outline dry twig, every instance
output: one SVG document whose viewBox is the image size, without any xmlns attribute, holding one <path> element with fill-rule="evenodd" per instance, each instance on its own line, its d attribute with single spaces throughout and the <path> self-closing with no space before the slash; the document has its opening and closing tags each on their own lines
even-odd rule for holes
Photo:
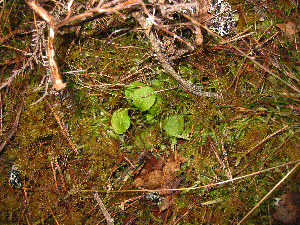
<svg viewBox="0 0 300 225">
<path fill-rule="evenodd" d="M 22 100 L 20 104 L 18 112 L 14 123 L 12 127 L 12 129 L 6 137 L 4 141 L 0 146 L 0 153 L 1 153 L 6 145 L 13 136 L 16 133 L 20 118 L 22 110 L 23 110 L 24 105 L 24 101 Z"/>
<path fill-rule="evenodd" d="M 107 191 L 87 190 L 80 190 L 83 192 L 95 192 L 104 194 L 111 193 L 120 193 L 147 192 L 156 192 L 175 191 L 188 191 L 206 188 L 210 187 L 217 186 L 229 183 L 233 183 L 235 181 L 249 177 L 253 176 L 276 169 L 282 167 L 292 164 L 300 162 L 300 160 L 296 160 L 291 162 L 285 163 L 281 165 L 276 166 L 263 170 L 242 176 L 227 180 L 211 184 L 204 185 L 195 187 L 179 188 L 159 189 L 151 190 L 153 189 L 145 189 L 127 190 Z M 299 164 L 295 165 L 297 166 Z"/>
<path fill-rule="evenodd" d="M 62 21 L 52 15 L 47 11 L 39 4 L 38 0 L 27 0 L 27 4 L 31 7 L 31 9 L 35 12 L 49 24 L 48 40 L 48 44 L 47 48 L 49 65 L 52 75 L 53 82 L 54 86 L 58 91 L 66 87 L 66 85 L 63 81 L 55 58 L 55 47 L 54 49 L 55 36 L 58 31 L 58 29 L 62 27 L 75 21 L 86 19 L 88 17 L 94 16 L 95 13 L 101 14 L 102 13 L 115 13 L 119 11 L 133 6 L 139 4 L 139 1 L 134 0 L 132 1 L 117 1 L 119 0 L 109 2 L 104 4 L 103 5 L 101 0 L 96 7 L 86 11 L 78 15 L 71 16 L 72 12 L 72 1 L 69 2 L 68 7 L 68 14 L 66 18 Z"/>
<path fill-rule="evenodd" d="M 97 6 L 78 15 L 72 16 L 72 1 L 69 2 L 68 7 L 68 15 L 64 20 L 60 21 L 48 12 L 39 4 L 37 0 L 27 0 L 28 5 L 49 24 L 48 51 L 48 57 L 50 69 L 51 69 L 54 86 L 57 90 L 63 89 L 66 85 L 63 81 L 58 68 L 55 58 L 54 40 L 58 29 L 72 22 L 85 19 L 88 17 L 92 17 L 96 13 L 100 14 L 103 13 L 109 14 L 118 12 L 124 9 L 133 9 L 133 6 L 140 5 L 142 10 L 138 11 L 132 12 L 133 17 L 137 20 L 144 30 L 160 62 L 165 70 L 174 78 L 178 81 L 183 88 L 192 93 L 199 96 L 218 98 L 221 97 L 220 93 L 214 93 L 202 91 L 199 87 L 183 79 L 174 69 L 171 65 L 172 64 L 165 51 L 162 47 L 160 42 L 151 30 L 152 24 L 156 24 L 156 18 L 150 14 L 143 1 L 137 0 L 119 1 L 121 0 L 110 1 L 104 4 L 101 0 Z M 179 5 L 173 10 L 177 10 L 184 5 Z M 143 15 L 142 11 L 149 17 L 147 18 Z M 188 45 L 191 49 L 191 45 L 189 42 Z M 148 23 L 150 19 L 153 23 Z"/>
<path fill-rule="evenodd" d="M 246 54 L 238 48 L 229 42 L 227 42 L 228 45 L 233 48 L 237 51 L 243 56 L 247 58 L 252 61 L 252 62 L 263 70 L 267 72 L 271 75 L 273 76 L 289 87 L 291 88 L 298 93 L 300 93 L 300 89 L 298 87 L 291 83 L 289 83 L 284 80 L 278 75 L 273 72 L 257 61 L 250 56 Z M 181 14 L 184 16 L 192 22 L 197 25 L 200 26 L 206 30 L 213 35 L 217 37 L 224 43 L 227 41 L 219 35 L 218 35 L 194 19 L 189 16 L 185 14 Z"/>
<path fill-rule="evenodd" d="M 98 193 L 94 193 L 94 197 L 98 204 L 101 210 L 104 215 L 106 220 L 109 225 L 113 225 L 114 224 L 114 220 L 109 213 L 106 208 Z"/>
<path fill-rule="evenodd" d="M 60 127 L 63 134 L 66 138 L 73 151 L 74 151 L 76 155 L 79 154 L 75 145 L 71 139 L 71 138 L 67 130 L 66 130 L 64 122 L 61 120 L 60 119 L 49 102 L 46 99 L 46 101 L 50 108 Z"/>
<path fill-rule="evenodd" d="M 299 168 L 300 164 L 300 162 L 298 162 L 293 168 L 293 169 L 286 174 L 281 180 L 281 181 L 276 184 L 272 189 L 272 190 L 269 191 L 268 194 L 263 197 L 259 202 L 259 203 L 256 204 L 255 207 L 252 208 L 252 210 L 250 210 L 247 214 L 238 224 L 238 225 L 242 224 L 245 219 L 257 208 L 261 205 L 261 203 L 265 201 L 281 184 L 295 171 Z"/>
<path fill-rule="evenodd" d="M 214 93 L 202 91 L 201 88 L 198 87 L 192 83 L 185 80 L 177 73 L 171 65 L 171 62 L 168 57 L 164 50 L 162 49 L 162 45 L 151 30 L 151 24 L 147 23 L 146 19 L 143 15 L 142 12 L 133 12 L 132 14 L 136 20 L 137 20 L 144 30 L 146 35 L 150 42 L 156 54 L 158 59 L 162 66 L 172 77 L 178 81 L 183 88 L 192 93 L 199 96 L 210 97 L 220 99 L 218 98 L 222 98 L 220 93 Z"/>
</svg>

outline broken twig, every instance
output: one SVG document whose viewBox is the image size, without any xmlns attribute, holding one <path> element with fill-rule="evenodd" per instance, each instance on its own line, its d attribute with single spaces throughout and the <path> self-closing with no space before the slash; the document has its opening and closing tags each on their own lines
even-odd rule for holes
<svg viewBox="0 0 300 225">
<path fill-rule="evenodd" d="M 109 213 L 106 208 L 98 193 L 94 193 L 94 197 L 98 204 L 101 210 L 104 215 L 108 225 L 112 225 L 114 224 L 114 220 Z"/>
</svg>

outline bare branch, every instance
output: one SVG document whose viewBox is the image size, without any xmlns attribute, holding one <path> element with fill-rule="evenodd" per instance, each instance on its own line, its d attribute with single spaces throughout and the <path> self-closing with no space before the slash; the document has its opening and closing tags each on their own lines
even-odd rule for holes
<svg viewBox="0 0 300 225">
<path fill-rule="evenodd" d="M 145 31 L 146 34 L 156 54 L 158 59 L 165 70 L 175 79 L 181 84 L 183 88 L 192 93 L 199 96 L 217 98 L 217 99 L 221 97 L 220 93 L 214 93 L 202 91 L 201 88 L 200 88 L 192 83 L 185 80 L 177 73 L 171 65 L 171 63 L 167 55 L 163 49 L 162 50 L 162 45 L 160 41 L 156 38 L 154 34 L 151 30 L 151 25 L 149 25 L 146 21 L 146 19 L 141 12 L 131 12 L 134 17 L 139 23 Z"/>
<path fill-rule="evenodd" d="M 31 8 L 33 10 L 42 18 L 47 22 L 50 23 L 55 20 L 55 18 L 39 4 L 37 0 L 27 0 L 27 3 Z"/>
<path fill-rule="evenodd" d="M 114 220 L 109 213 L 106 208 L 98 193 L 95 192 L 94 195 L 94 197 L 98 204 L 101 210 L 104 215 L 107 222 L 107 224 L 112 225 L 114 224 Z"/>
<path fill-rule="evenodd" d="M 66 87 L 66 85 L 63 81 L 55 58 L 55 47 L 54 49 L 55 36 L 59 28 L 67 24 L 75 21 L 84 19 L 90 16 L 92 16 L 96 13 L 113 13 L 133 6 L 140 3 L 139 1 L 135 0 L 129 0 L 124 2 L 120 2 L 120 0 L 111 1 L 105 4 L 102 4 L 102 0 L 96 7 L 81 14 L 71 17 L 72 11 L 71 7 L 73 2 L 72 0 L 68 2 L 68 14 L 65 20 L 61 21 L 53 16 L 48 12 L 39 4 L 37 0 L 27 0 L 28 5 L 40 16 L 49 24 L 48 44 L 47 49 L 49 65 L 52 75 L 53 83 L 56 90 L 60 90 Z"/>
<path fill-rule="evenodd" d="M 140 11 L 131 12 L 135 19 L 137 20 L 144 30 L 160 62 L 165 70 L 174 78 L 178 81 L 183 88 L 192 93 L 199 96 L 218 98 L 221 97 L 220 93 L 214 93 L 202 91 L 200 88 L 190 82 L 185 81 L 174 69 L 170 60 L 163 47 L 161 42 L 159 41 L 151 30 L 153 24 L 157 24 L 154 14 L 156 9 L 153 10 L 153 15 L 150 14 L 145 4 L 142 0 L 114 0 L 104 3 L 104 1 L 100 1 L 96 7 L 78 15 L 71 16 L 72 12 L 71 8 L 73 1 L 70 0 L 68 4 L 68 15 L 63 21 L 59 21 L 47 12 L 38 4 L 37 0 L 27 0 L 30 7 L 49 23 L 48 52 L 48 57 L 50 69 L 51 69 L 54 86 L 58 91 L 67 86 L 62 80 L 55 58 L 55 54 L 54 45 L 55 35 L 59 28 L 72 22 L 84 19 L 98 13 L 99 14 L 104 13 L 106 14 L 117 13 L 121 10 L 128 9 L 133 9 L 133 6 L 140 5 Z M 191 4 L 180 4 L 175 7 L 168 5 L 168 9 L 166 15 L 175 11 L 181 10 L 181 8 L 194 10 L 198 3 Z M 200 29 L 197 30 L 199 38 L 198 42 L 202 42 L 202 38 Z M 187 46 L 193 50 L 193 47 L 189 42 Z M 146 14 L 147 18 L 142 14 Z M 179 39 L 183 41 L 185 40 Z"/>
<path fill-rule="evenodd" d="M 54 42 L 55 38 L 55 33 L 56 33 L 52 26 L 50 26 L 48 38 L 48 50 L 47 48 L 48 54 L 49 66 L 51 70 L 53 78 L 53 82 L 54 86 L 57 90 L 60 90 L 66 87 L 66 85 L 63 81 L 60 74 L 55 58 Z"/>
</svg>

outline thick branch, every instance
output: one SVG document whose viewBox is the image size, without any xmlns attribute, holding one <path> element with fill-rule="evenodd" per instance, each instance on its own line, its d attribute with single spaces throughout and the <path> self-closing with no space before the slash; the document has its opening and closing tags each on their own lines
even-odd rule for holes
<svg viewBox="0 0 300 225">
<path fill-rule="evenodd" d="M 55 20 L 55 18 L 39 4 L 37 0 L 28 0 L 26 1 L 28 5 L 29 5 L 32 10 L 33 10 L 42 18 L 47 22 L 50 23 Z"/>
<path fill-rule="evenodd" d="M 144 30 L 157 56 L 157 58 L 160 62 L 164 69 L 175 79 L 181 84 L 183 88 L 192 93 L 199 96 L 210 97 L 218 99 L 221 97 L 220 93 L 214 93 L 202 91 L 200 88 L 192 83 L 185 80 L 177 73 L 171 65 L 171 63 L 166 53 L 162 49 L 162 45 L 151 30 L 151 24 L 147 23 L 146 19 L 143 15 L 142 12 L 132 12 L 133 17 L 137 20 Z"/>
<path fill-rule="evenodd" d="M 69 12 L 67 17 L 62 21 L 54 17 L 48 12 L 35 0 L 27 0 L 28 5 L 40 16 L 49 24 L 48 46 L 47 49 L 48 55 L 49 65 L 52 75 L 54 86 L 58 91 L 66 87 L 66 85 L 63 81 L 55 58 L 55 50 L 54 46 L 55 36 L 58 29 L 63 26 L 69 23 L 87 18 L 88 17 L 92 16 L 97 13 L 112 13 L 128 8 L 141 3 L 139 0 L 130 0 L 123 2 L 119 0 L 115 0 L 104 4 L 99 4 L 103 1 L 100 1 L 96 7 L 81 14 L 77 15 L 71 17 L 72 10 L 71 9 L 72 3 L 68 6 Z"/>
<path fill-rule="evenodd" d="M 58 90 L 60 90 L 66 87 L 66 85 L 63 81 L 61 77 L 60 72 L 55 59 L 55 54 L 54 45 L 55 35 L 56 33 L 53 27 L 51 25 L 49 29 L 48 42 L 48 48 L 47 50 L 48 54 L 49 66 L 53 77 L 53 81 L 54 87 Z"/>
</svg>

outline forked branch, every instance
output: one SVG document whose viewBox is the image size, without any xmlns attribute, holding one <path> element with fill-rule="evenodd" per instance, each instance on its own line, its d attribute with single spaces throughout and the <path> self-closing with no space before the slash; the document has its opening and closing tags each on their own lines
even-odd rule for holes
<svg viewBox="0 0 300 225">
<path fill-rule="evenodd" d="M 216 98 L 220 98 L 221 97 L 220 93 L 214 93 L 202 91 L 201 89 L 192 83 L 185 80 L 175 71 L 169 58 L 162 46 L 161 42 L 154 34 L 151 29 L 153 24 L 157 24 L 155 21 L 154 13 L 151 15 L 142 0 L 129 0 L 125 1 L 119 0 L 114 0 L 104 3 L 104 1 L 99 1 L 96 7 L 88 10 L 80 14 L 72 16 L 72 6 L 73 0 L 70 0 L 68 4 L 68 14 L 64 20 L 60 20 L 56 18 L 48 12 L 35 0 L 27 0 L 30 7 L 49 24 L 48 44 L 47 51 L 50 69 L 52 74 L 54 87 L 58 90 L 62 89 L 67 86 L 63 81 L 59 71 L 59 69 L 55 59 L 55 51 L 54 46 L 55 36 L 57 32 L 61 27 L 76 21 L 85 19 L 92 16 L 103 13 L 108 14 L 117 13 L 122 10 L 127 9 L 131 9 L 131 13 L 138 22 L 141 25 L 147 36 L 159 61 L 164 69 L 185 89 L 191 93 L 200 96 Z M 134 6 L 141 6 L 138 8 Z M 188 47 L 192 47 L 189 44 Z"/>
<path fill-rule="evenodd" d="M 94 15 L 96 13 L 100 14 L 101 13 L 114 13 L 124 9 L 129 8 L 139 3 L 139 2 L 135 0 L 131 0 L 123 2 L 117 0 L 111 1 L 105 4 L 101 4 L 101 0 L 95 8 L 88 10 L 82 14 L 71 16 L 72 12 L 72 0 L 68 3 L 68 14 L 66 18 L 62 21 L 56 18 L 47 11 L 39 4 L 37 0 L 27 0 L 28 4 L 31 8 L 36 13 L 49 24 L 48 41 L 47 45 L 47 50 L 49 65 L 52 75 L 53 82 L 54 86 L 58 91 L 66 87 L 66 84 L 64 83 L 57 64 L 55 57 L 55 47 L 54 49 L 55 36 L 59 28 L 65 25 L 75 21 L 81 20 Z"/>
</svg>

